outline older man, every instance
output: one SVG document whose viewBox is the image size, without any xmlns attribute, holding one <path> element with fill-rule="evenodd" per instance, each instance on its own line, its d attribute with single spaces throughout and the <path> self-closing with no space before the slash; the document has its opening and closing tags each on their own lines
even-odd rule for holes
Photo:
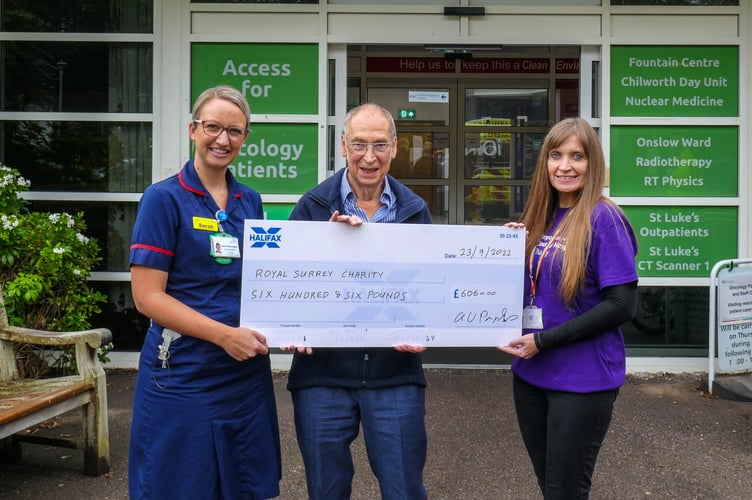
<svg viewBox="0 0 752 500">
<path fill-rule="evenodd" d="M 422 476 L 426 458 L 427 440 L 425 426 L 425 381 L 420 353 L 424 348 L 415 346 L 399 346 L 395 348 L 324 348 L 295 351 L 288 382 L 294 407 L 297 440 L 304 460 L 309 498 L 313 500 L 349 499 L 354 471 L 350 448 L 361 426 L 371 468 L 378 480 L 383 500 L 427 498 Z M 342 221 L 356 225 L 362 223 L 431 223 L 430 213 L 424 201 L 388 173 L 396 153 L 397 139 L 394 121 L 388 110 L 368 102 L 352 110 L 346 116 L 341 141 L 341 154 L 347 159 L 347 167 L 304 194 L 290 216 L 291 220 Z"/>
</svg>

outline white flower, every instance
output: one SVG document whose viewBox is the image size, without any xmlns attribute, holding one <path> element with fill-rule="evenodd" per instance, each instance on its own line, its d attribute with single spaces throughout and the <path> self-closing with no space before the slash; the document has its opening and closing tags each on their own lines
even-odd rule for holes
<svg viewBox="0 0 752 500">
<path fill-rule="evenodd" d="M 53 250 L 53 252 L 57 254 L 61 254 L 65 253 L 65 249 L 60 247 L 54 247 Z"/>
<path fill-rule="evenodd" d="M 74 269 L 73 272 L 74 275 L 79 276 L 82 274 L 80 269 Z"/>
<path fill-rule="evenodd" d="M 59 221 L 61 214 L 57 213 L 51 213 L 49 216 L 49 218 L 50 222 L 55 223 L 56 223 Z"/>
<path fill-rule="evenodd" d="M 0 216 L 0 221 L 3 229 L 9 231 L 13 229 L 18 226 L 19 222 L 17 217 L 13 215 L 8 216 L 4 214 Z"/>
<path fill-rule="evenodd" d="M 80 243 L 84 244 L 88 243 L 89 239 L 89 238 L 84 235 L 80 233 L 78 233 L 77 232 L 76 237 Z"/>
</svg>

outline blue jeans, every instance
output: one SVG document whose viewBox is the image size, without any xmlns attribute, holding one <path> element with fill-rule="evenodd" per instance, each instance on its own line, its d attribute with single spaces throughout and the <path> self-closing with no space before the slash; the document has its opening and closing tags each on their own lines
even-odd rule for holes
<svg viewBox="0 0 752 500">
<path fill-rule="evenodd" d="M 514 399 L 519 427 L 545 500 L 563 500 L 588 499 L 591 488 L 591 480 L 597 457 L 611 421 L 614 403 L 619 389 L 592 393 L 574 393 L 541 389 L 527 383 L 515 376 L 513 380 Z"/>
<path fill-rule="evenodd" d="M 427 498 L 422 476 L 426 459 L 427 439 L 425 427 L 425 388 L 413 384 L 380 389 L 354 389 L 323 387 L 312 387 L 292 391 L 297 440 L 304 461 L 309 499 L 314 500 L 345 500 L 350 498 L 354 470 L 350 447 L 361 426 L 371 469 L 378 480 L 383 500 L 419 500 Z"/>
</svg>

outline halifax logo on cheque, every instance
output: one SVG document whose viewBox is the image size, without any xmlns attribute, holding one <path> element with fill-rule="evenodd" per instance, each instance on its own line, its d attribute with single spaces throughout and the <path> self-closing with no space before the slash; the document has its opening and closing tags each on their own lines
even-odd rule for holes
<svg viewBox="0 0 752 500">
<path fill-rule="evenodd" d="M 251 248 L 260 248 L 266 246 L 270 248 L 280 248 L 279 243 L 281 240 L 281 234 L 277 234 L 282 230 L 278 227 L 271 227 L 267 229 L 260 227 L 251 227 L 253 232 L 249 238 L 252 243 Z"/>
</svg>

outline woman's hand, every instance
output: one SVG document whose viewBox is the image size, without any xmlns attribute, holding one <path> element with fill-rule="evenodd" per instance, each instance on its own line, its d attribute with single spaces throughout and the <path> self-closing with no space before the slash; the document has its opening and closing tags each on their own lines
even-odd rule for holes
<svg viewBox="0 0 752 500">
<path fill-rule="evenodd" d="M 266 337 L 257 331 L 244 327 L 236 327 L 229 330 L 229 334 L 223 337 L 220 346 L 234 359 L 238 361 L 243 361 L 256 356 L 268 354 L 268 349 Z"/>
<path fill-rule="evenodd" d="M 359 217 L 355 215 L 350 216 L 348 215 L 340 215 L 338 211 L 335 210 L 332 215 L 329 221 L 332 222 L 343 222 L 348 223 L 352 226 L 359 226 L 363 224 L 363 220 Z"/>
<path fill-rule="evenodd" d="M 508 354 L 525 359 L 529 359 L 536 355 L 539 351 L 535 343 L 533 334 L 529 334 L 512 340 L 511 340 L 508 345 L 497 346 L 498 349 Z"/>
</svg>

